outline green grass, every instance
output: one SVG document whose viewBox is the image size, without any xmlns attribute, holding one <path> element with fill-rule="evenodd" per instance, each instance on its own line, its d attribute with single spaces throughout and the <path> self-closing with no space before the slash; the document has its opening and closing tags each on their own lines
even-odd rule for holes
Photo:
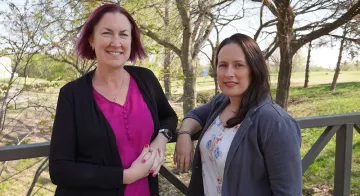
<svg viewBox="0 0 360 196">
<path fill-rule="evenodd" d="M 39 161 L 42 158 L 37 158 L 33 159 L 26 159 L 15 161 L 11 161 L 7 162 L 6 168 L 7 172 L 0 177 L 0 192 L 0 196 L 13 196 L 26 195 L 27 191 L 31 184 L 36 170 L 39 165 Z M 49 175 L 47 171 L 44 171 L 41 175 L 34 188 L 32 195 L 37 195 L 41 196 L 52 195 L 54 194 L 55 186 L 50 183 L 49 179 Z"/>
<path fill-rule="evenodd" d="M 330 91 L 330 85 L 328 84 L 315 85 L 305 89 L 301 87 L 292 87 L 290 93 L 289 104 L 288 111 L 295 117 L 313 116 L 344 113 L 353 112 L 360 112 L 360 82 L 351 82 L 349 83 L 338 83 L 335 92 Z M 273 90 L 273 94 L 275 94 Z"/>
<path fill-rule="evenodd" d="M 300 87 L 292 87 L 290 93 L 290 99 L 288 111 L 295 117 L 314 116 L 345 113 L 360 112 L 360 82 L 353 82 L 349 83 L 339 83 L 334 94 L 329 89 L 331 85 L 325 84 L 312 86 L 307 89 Z M 335 164 L 335 135 L 303 176 L 304 188 L 312 187 L 318 185 L 326 184 L 330 185 L 330 190 L 334 189 L 333 188 Z M 351 193 L 355 195 L 360 195 L 360 135 L 354 130 L 353 147 L 353 154 L 351 186 Z M 302 141 L 303 141 L 301 153 L 304 156 L 325 129 L 326 128 L 316 128 L 312 129 L 302 129 Z"/>
<path fill-rule="evenodd" d="M 310 72 L 309 80 L 309 84 L 328 84 L 332 82 L 334 73 L 333 71 L 331 72 Z M 345 82 L 349 82 L 360 81 L 360 71 L 341 71 L 338 80 L 339 83 Z M 292 75 L 291 82 L 293 86 L 296 85 L 301 85 L 301 87 L 304 83 L 305 77 L 305 73 L 303 72 L 293 72 Z M 272 74 L 271 77 L 271 82 L 276 84 L 277 80 L 277 74 Z"/>
</svg>

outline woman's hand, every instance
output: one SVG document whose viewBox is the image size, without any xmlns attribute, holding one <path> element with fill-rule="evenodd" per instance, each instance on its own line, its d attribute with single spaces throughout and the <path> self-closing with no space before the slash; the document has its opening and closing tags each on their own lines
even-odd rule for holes
<svg viewBox="0 0 360 196">
<path fill-rule="evenodd" d="M 149 175 L 150 168 L 152 167 L 156 158 L 158 153 L 157 154 L 156 150 L 150 148 L 149 145 L 145 145 L 144 149 L 143 150 L 136 160 L 132 163 L 130 168 L 124 171 L 124 176 L 129 176 L 126 181 L 124 178 L 124 184 L 130 184 Z"/>
<path fill-rule="evenodd" d="M 154 161 L 154 163 L 150 170 L 150 174 L 151 172 L 154 178 L 158 173 L 162 165 L 164 164 L 165 160 L 166 145 L 168 141 L 168 139 L 161 133 L 158 134 L 158 135 L 150 145 L 150 148 L 155 150 L 156 151 L 152 153 L 156 153 L 157 155 Z"/>
<path fill-rule="evenodd" d="M 176 166 L 178 171 L 180 171 L 187 172 L 190 168 L 191 163 L 193 158 L 193 144 L 191 138 L 192 137 L 188 134 L 180 134 L 179 136 L 178 134 L 176 145 L 174 154 L 173 159 L 174 163 Z"/>
</svg>

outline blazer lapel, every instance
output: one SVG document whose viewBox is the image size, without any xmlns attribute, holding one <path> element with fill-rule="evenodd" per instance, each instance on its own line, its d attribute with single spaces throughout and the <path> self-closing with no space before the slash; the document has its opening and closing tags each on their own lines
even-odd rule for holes
<svg viewBox="0 0 360 196">
<path fill-rule="evenodd" d="M 224 176 L 225 176 L 229 168 L 229 166 L 235 154 L 235 153 L 243 139 L 245 135 L 248 131 L 250 126 L 253 124 L 250 118 L 251 117 L 246 117 L 241 123 L 239 128 L 238 128 L 237 132 L 234 137 L 230 146 L 226 160 L 225 165 L 224 172 Z"/>
<path fill-rule="evenodd" d="M 231 162 L 234 157 L 235 153 L 238 148 L 244 137 L 247 133 L 248 132 L 250 127 L 253 123 L 251 119 L 251 116 L 261 107 L 266 103 L 271 101 L 271 97 L 270 96 L 266 96 L 257 106 L 255 106 L 248 111 L 246 115 L 244 120 L 242 121 L 240 126 L 237 131 L 231 144 L 229 149 L 225 164 L 224 173 L 225 176 L 229 168 L 229 166 Z"/>
</svg>

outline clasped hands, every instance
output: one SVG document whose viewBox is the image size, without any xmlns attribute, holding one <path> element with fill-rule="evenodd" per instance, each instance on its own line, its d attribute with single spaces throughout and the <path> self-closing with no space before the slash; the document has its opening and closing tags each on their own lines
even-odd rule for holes
<svg viewBox="0 0 360 196">
<path fill-rule="evenodd" d="M 150 173 L 154 178 L 158 174 L 162 165 L 164 164 L 165 160 L 165 154 L 167 139 L 163 136 L 158 136 L 150 145 L 146 144 L 143 149 L 143 150 L 136 160 L 132 163 L 131 168 L 137 173 L 138 179 L 140 179 L 149 175 Z"/>
<path fill-rule="evenodd" d="M 138 180 L 151 174 L 154 178 L 157 175 L 165 161 L 165 155 L 167 140 L 161 133 L 155 139 L 150 145 L 145 145 L 143 150 L 139 157 L 135 160 L 131 166 L 136 174 L 137 172 Z M 190 168 L 191 163 L 193 158 L 193 144 L 191 138 L 188 134 L 183 134 L 178 136 L 178 138 L 174 154 L 174 162 L 176 166 L 178 171 L 187 172 Z"/>
</svg>

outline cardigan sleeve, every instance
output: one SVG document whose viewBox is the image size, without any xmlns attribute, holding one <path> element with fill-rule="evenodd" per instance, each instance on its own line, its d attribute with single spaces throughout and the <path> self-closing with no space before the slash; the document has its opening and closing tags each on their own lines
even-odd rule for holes
<svg viewBox="0 0 360 196">
<path fill-rule="evenodd" d="M 118 167 L 102 166 L 84 162 L 76 159 L 76 152 L 77 140 L 74 105 L 71 100 L 74 100 L 68 98 L 63 87 L 60 91 L 57 106 L 51 139 L 49 161 L 49 171 L 52 182 L 56 185 L 66 186 L 70 187 L 85 188 L 85 187 L 107 189 L 119 188 L 123 186 L 123 169 Z"/>
<path fill-rule="evenodd" d="M 201 126 L 203 128 L 205 125 L 207 119 L 210 113 L 211 107 L 211 106 L 210 102 L 207 103 L 197 107 L 194 109 L 190 111 L 185 115 L 184 119 L 189 118 L 196 120 Z"/>
<path fill-rule="evenodd" d="M 174 136 L 177 126 L 178 122 L 178 118 L 177 115 L 169 103 L 166 97 L 158 80 L 151 70 L 149 70 L 151 74 L 154 81 L 154 90 L 155 92 L 157 109 L 160 123 L 160 129 L 166 129 L 170 130 L 173 134 Z"/>
<path fill-rule="evenodd" d="M 269 176 L 271 186 L 272 194 L 275 196 L 281 195 L 284 196 L 302 196 L 302 166 L 300 153 L 301 139 L 301 134 L 300 129 L 296 121 L 289 118 L 284 117 L 278 121 L 268 128 L 271 133 L 264 144 L 264 156 Z"/>
<path fill-rule="evenodd" d="M 197 121 L 198 121 L 202 128 L 204 127 L 208 118 L 211 113 L 212 110 L 216 104 L 224 100 L 224 95 L 222 94 L 220 94 L 214 97 L 208 102 L 207 103 L 197 107 L 186 114 L 185 113 L 184 119 L 189 118 L 191 118 Z"/>
</svg>

